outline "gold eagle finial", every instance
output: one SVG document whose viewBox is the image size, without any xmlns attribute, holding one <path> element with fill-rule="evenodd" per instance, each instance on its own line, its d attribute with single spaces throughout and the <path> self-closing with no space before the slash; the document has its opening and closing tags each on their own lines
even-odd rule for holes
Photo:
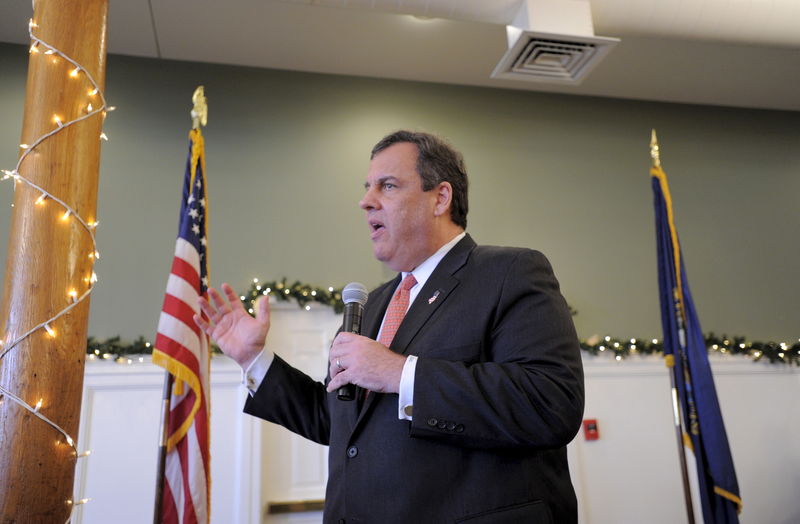
<svg viewBox="0 0 800 524">
<path fill-rule="evenodd" d="M 208 111 L 207 104 L 207 100 L 204 94 L 204 86 L 198 86 L 192 95 L 193 107 L 190 114 L 193 120 L 193 129 L 199 129 L 201 125 L 206 127 L 207 123 L 207 117 Z"/>
</svg>

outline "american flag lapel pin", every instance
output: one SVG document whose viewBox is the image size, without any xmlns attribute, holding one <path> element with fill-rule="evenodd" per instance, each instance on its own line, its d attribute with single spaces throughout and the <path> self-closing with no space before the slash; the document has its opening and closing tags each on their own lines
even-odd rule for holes
<svg viewBox="0 0 800 524">
<path fill-rule="evenodd" d="M 433 303 L 438 297 L 440 293 L 440 291 L 438 290 L 428 299 L 428 303 L 429 305 Z"/>
</svg>

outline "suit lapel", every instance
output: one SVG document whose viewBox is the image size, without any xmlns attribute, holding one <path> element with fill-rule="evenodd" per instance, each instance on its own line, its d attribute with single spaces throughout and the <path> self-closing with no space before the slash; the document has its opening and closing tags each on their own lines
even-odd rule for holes
<svg viewBox="0 0 800 524">
<path fill-rule="evenodd" d="M 433 272 L 411 306 L 392 341 L 391 348 L 398 353 L 406 354 L 411 343 L 420 330 L 427 322 L 434 312 L 446 302 L 448 295 L 459 285 L 459 280 L 453 276 L 466 262 L 475 244 L 468 234 L 448 252 Z"/>
<path fill-rule="evenodd" d="M 420 290 L 398 329 L 390 346 L 397 353 L 406 354 L 413 339 L 437 309 L 442 306 L 451 292 L 458 286 L 459 280 L 453 276 L 466 262 L 472 250 L 476 245 L 468 234 L 456 244 L 441 261 L 428 279 L 424 287 Z M 365 331 L 372 339 L 376 338 L 385 311 L 396 287 L 400 281 L 400 274 L 392 282 L 383 289 L 375 308 L 372 308 L 365 324 L 369 330 Z M 380 394 L 373 393 L 368 396 L 363 407 L 360 411 L 356 425 L 360 424 Z"/>
</svg>

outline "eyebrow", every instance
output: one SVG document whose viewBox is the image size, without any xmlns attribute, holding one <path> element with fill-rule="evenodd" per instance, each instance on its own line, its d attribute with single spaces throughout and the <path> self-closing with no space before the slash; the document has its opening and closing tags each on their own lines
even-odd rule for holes
<svg viewBox="0 0 800 524">
<path fill-rule="evenodd" d="M 376 182 L 377 185 L 382 185 L 388 181 L 398 182 L 398 179 L 394 176 L 389 175 L 391 176 L 386 176 L 378 178 Z M 369 189 L 370 185 L 369 181 L 365 181 L 364 186 L 365 189 Z"/>
</svg>

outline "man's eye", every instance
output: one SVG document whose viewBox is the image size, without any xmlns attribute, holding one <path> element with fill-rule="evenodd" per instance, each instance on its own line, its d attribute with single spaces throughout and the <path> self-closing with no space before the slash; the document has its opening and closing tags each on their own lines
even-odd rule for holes
<svg viewBox="0 0 800 524">
<path fill-rule="evenodd" d="M 394 184 L 390 183 L 384 183 L 382 188 L 386 190 L 393 189 L 396 187 Z"/>
</svg>

